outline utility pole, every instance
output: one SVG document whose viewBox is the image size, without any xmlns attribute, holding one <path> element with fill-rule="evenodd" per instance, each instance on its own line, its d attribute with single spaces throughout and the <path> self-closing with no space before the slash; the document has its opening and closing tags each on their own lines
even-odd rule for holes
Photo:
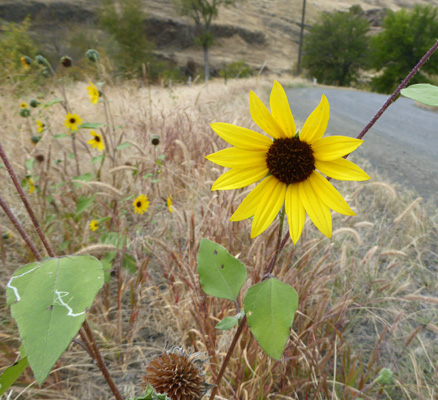
<svg viewBox="0 0 438 400">
<path fill-rule="evenodd" d="M 304 31 L 305 14 L 306 0 L 303 0 L 302 13 L 301 25 L 299 26 L 301 27 L 300 32 L 300 39 L 299 44 L 298 59 L 297 64 L 296 75 L 297 77 L 300 73 L 300 68 L 302 52 L 303 37 Z"/>
</svg>

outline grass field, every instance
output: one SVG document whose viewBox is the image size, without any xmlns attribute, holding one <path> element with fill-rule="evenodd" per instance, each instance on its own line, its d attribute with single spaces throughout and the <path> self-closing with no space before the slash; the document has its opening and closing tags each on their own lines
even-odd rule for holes
<svg viewBox="0 0 438 400">
<path fill-rule="evenodd" d="M 214 327 L 221 318 L 237 314 L 233 303 L 204 295 L 196 273 L 197 250 L 202 237 L 218 242 L 245 263 L 249 271 L 247 287 L 259 281 L 275 247 L 278 221 L 259 237 L 250 240 L 250 221 L 234 222 L 227 221 L 249 190 L 211 192 L 211 185 L 224 170 L 204 159 L 206 155 L 228 146 L 209 127 L 210 122 L 226 122 L 258 130 L 250 116 L 248 105 L 249 90 L 254 90 L 266 104 L 273 79 L 265 78 L 233 81 L 211 81 L 207 87 L 200 85 L 165 88 L 132 83 L 105 87 L 110 109 L 89 103 L 85 82 L 65 87 L 71 110 L 87 122 L 110 122 L 114 127 L 100 129 L 106 145 L 104 160 L 95 157 L 103 154 L 89 145 L 89 129 L 76 132 L 77 164 L 64 125 L 65 112 L 60 103 L 34 109 L 28 118 L 19 117 L 20 102 L 27 102 L 38 93 L 19 98 L 3 91 L 0 100 L 2 126 L 0 140 L 28 193 L 31 179 L 36 188 L 28 197 L 57 255 L 83 253 L 104 259 L 108 280 L 87 316 L 109 368 L 124 398 L 141 394 L 141 377 L 149 357 L 162 351 L 166 343 L 205 353 L 209 360 L 204 367 L 209 383 L 213 383 L 236 330 L 220 331 Z M 299 306 L 282 361 L 270 360 L 245 328 L 216 397 L 222 399 L 437 399 L 438 378 L 435 361 L 438 355 L 437 212 L 405 189 L 380 180 L 366 160 L 352 159 L 373 177 L 370 182 L 333 182 L 357 214 L 349 217 L 333 213 L 333 238 L 327 239 L 308 220 L 297 246 L 287 243 L 272 275 L 294 287 L 299 295 Z M 112 395 L 89 355 L 77 344 L 73 342 L 54 368 L 43 387 L 38 388 L 29 369 L 2 399 L 108 399 Z M 18 332 L 5 301 L 5 286 L 14 269 L 34 259 L 2 211 L 0 215 L 0 371 L 15 361 L 20 343 Z M 4 168 L 0 169 L 1 195 L 36 243 L 37 237 Z M 139 194 L 146 195 L 151 203 L 145 214 L 134 214 L 132 203 Z M 376 380 L 382 367 L 391 369 L 394 382 L 384 385 Z M 36 98 L 43 104 L 61 95 L 56 86 Z M 37 136 L 37 118 L 45 124 L 39 143 L 33 144 L 30 137 Z M 78 202 L 96 195 L 84 210 L 78 213 Z M 280 79 L 284 86 L 303 83 L 289 78 Z M 96 232 L 88 229 L 92 219 L 101 221 Z M 174 204 L 172 214 L 165 203 L 170 195 Z M 161 141 L 156 147 L 150 143 L 155 135 Z"/>
</svg>

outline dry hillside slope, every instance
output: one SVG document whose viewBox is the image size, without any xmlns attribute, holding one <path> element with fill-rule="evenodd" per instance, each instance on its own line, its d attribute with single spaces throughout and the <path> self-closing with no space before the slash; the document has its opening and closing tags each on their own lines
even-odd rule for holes
<svg viewBox="0 0 438 400">
<path fill-rule="evenodd" d="M 244 0 L 234 6 L 221 9 L 215 24 L 216 45 L 211 49 L 211 61 L 213 68 L 221 68 L 226 63 L 243 60 L 255 68 L 265 65 L 270 71 L 281 72 L 291 69 L 297 58 L 297 54 L 302 5 L 302 0 Z M 145 28 L 149 36 L 157 45 L 157 52 L 166 58 L 174 60 L 180 65 L 185 65 L 189 58 L 202 65 L 203 57 L 201 49 L 194 44 L 191 26 L 192 22 L 189 18 L 179 16 L 175 11 L 171 0 L 143 0 L 144 9 L 147 13 Z M 96 11 L 100 1 L 68 0 L 0 0 L 0 19 L 19 21 L 29 14 L 36 23 L 36 28 L 43 29 L 55 37 L 58 28 L 79 24 L 93 26 L 96 21 Z M 435 0 L 307 0 L 306 13 L 306 24 L 312 24 L 321 12 L 332 12 L 338 10 L 346 10 L 354 4 L 360 4 L 366 13 L 367 18 L 375 25 L 379 23 L 386 7 L 395 11 L 403 7 L 412 7 L 417 4 L 437 4 Z"/>
</svg>

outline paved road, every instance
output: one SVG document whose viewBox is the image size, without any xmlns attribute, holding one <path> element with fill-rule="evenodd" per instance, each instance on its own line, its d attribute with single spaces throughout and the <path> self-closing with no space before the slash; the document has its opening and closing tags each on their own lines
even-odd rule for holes
<svg viewBox="0 0 438 400">
<path fill-rule="evenodd" d="M 414 190 L 427 200 L 431 199 L 438 203 L 438 113 L 430 110 L 419 108 L 412 100 L 405 98 L 400 98 L 392 104 L 365 136 L 365 143 L 354 153 L 369 160 L 382 175 L 409 188 Z M 348 90 L 320 88 L 294 88 L 286 90 L 294 117 L 303 122 L 319 102 L 322 92 L 326 95 L 330 104 L 331 114 L 327 133 L 333 135 L 342 135 L 354 137 L 362 130 L 384 103 L 388 99 L 386 95 Z"/>
</svg>

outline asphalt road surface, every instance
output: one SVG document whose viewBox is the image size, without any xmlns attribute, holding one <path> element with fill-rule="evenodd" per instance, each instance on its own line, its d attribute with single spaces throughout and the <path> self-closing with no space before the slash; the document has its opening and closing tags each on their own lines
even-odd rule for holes
<svg viewBox="0 0 438 400">
<path fill-rule="evenodd" d="M 425 199 L 438 203 L 438 112 L 418 107 L 413 100 L 401 97 L 390 106 L 364 137 L 365 143 L 354 153 L 369 160 L 377 171 L 410 189 L 414 190 Z M 294 117 L 304 123 L 307 117 L 319 103 L 322 93 L 327 96 L 330 106 L 330 118 L 327 130 L 328 135 L 341 135 L 353 137 L 357 136 L 385 102 L 389 96 L 379 94 L 340 89 L 316 88 L 293 88 L 286 91 Z"/>
</svg>

